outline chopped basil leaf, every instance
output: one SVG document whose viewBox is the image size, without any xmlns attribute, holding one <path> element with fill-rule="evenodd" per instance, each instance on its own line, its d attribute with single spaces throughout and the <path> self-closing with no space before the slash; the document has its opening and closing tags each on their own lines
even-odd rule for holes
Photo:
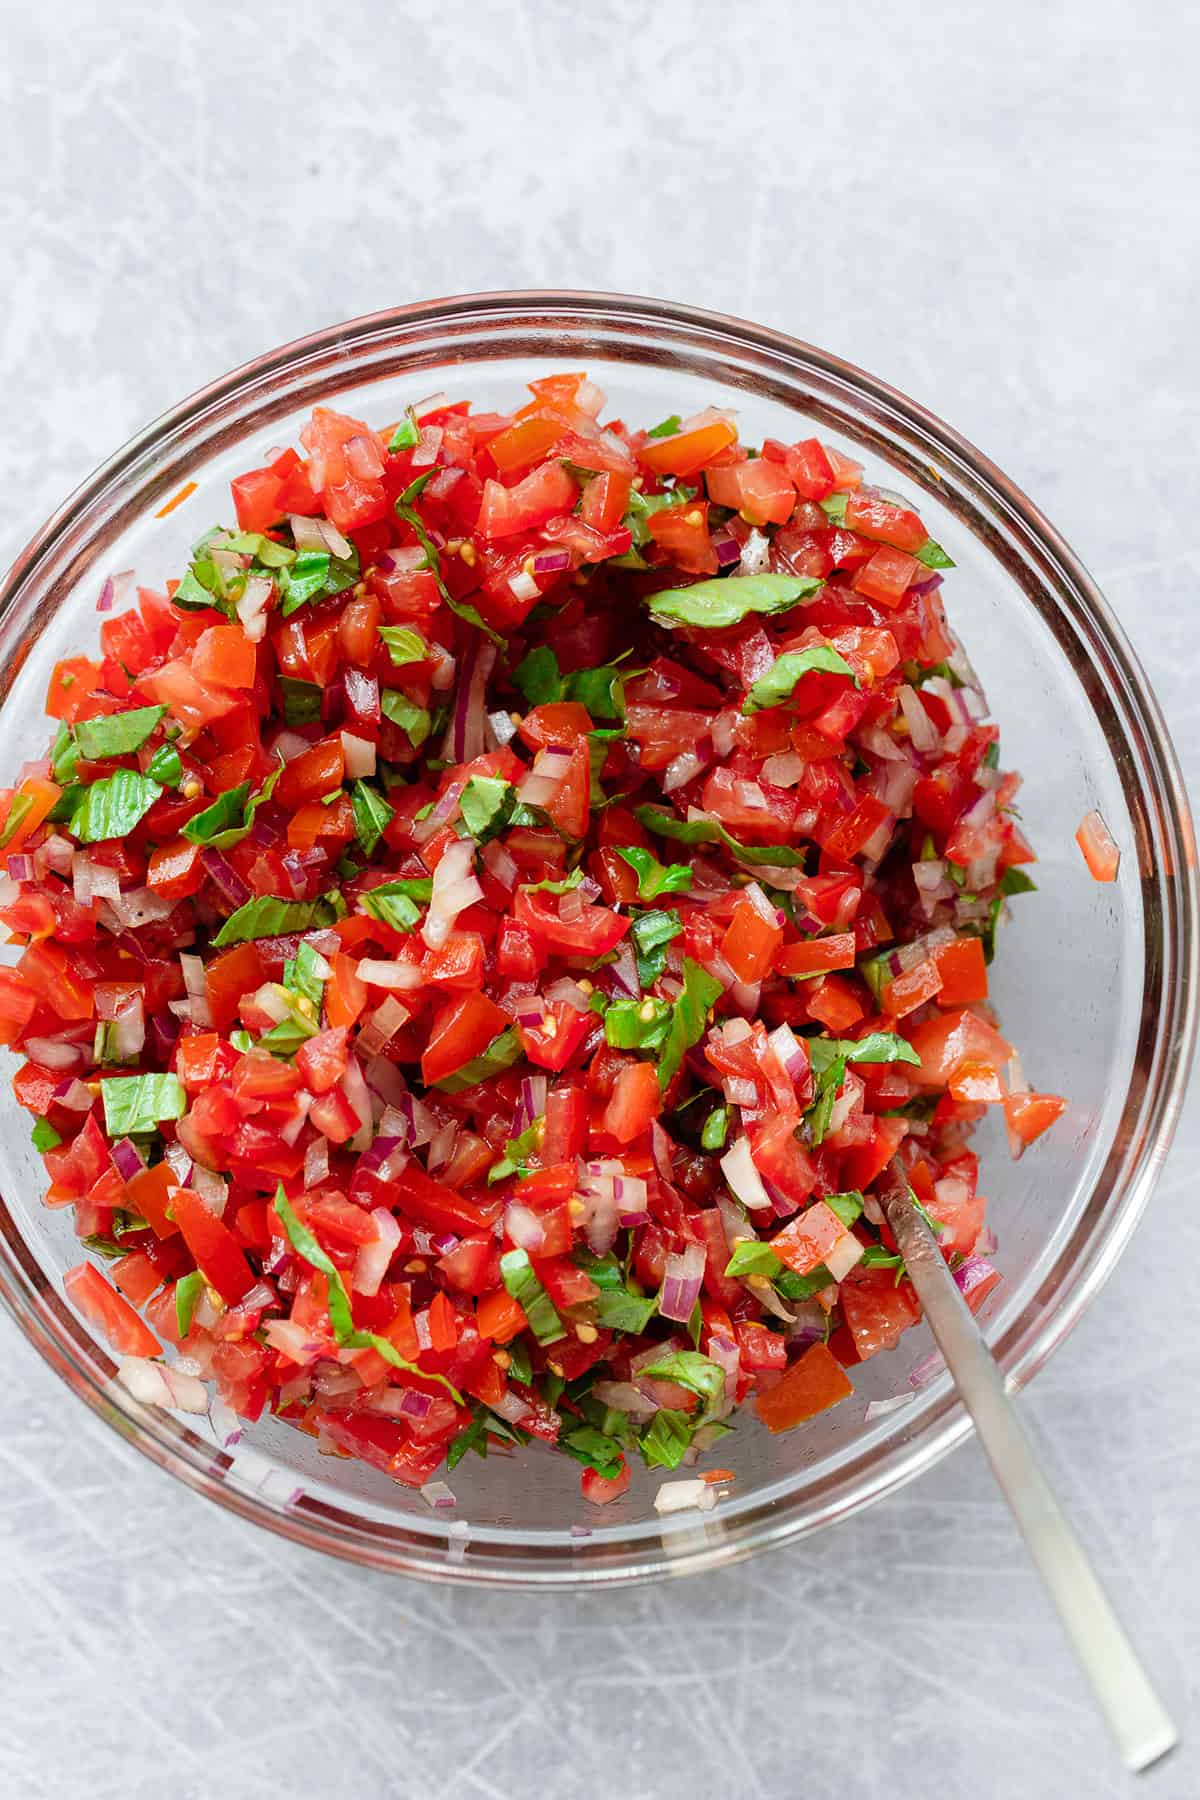
<svg viewBox="0 0 1200 1800">
<path fill-rule="evenodd" d="M 262 938 L 273 937 L 328 926 L 344 915 L 345 907 L 339 894 L 332 892 L 312 901 L 288 901 L 270 896 L 251 899 L 233 913 L 224 923 L 212 942 L 215 948 Z"/>
<path fill-rule="evenodd" d="M 681 820 L 676 814 L 658 806 L 647 804 L 635 808 L 635 816 L 648 830 L 684 843 L 722 843 L 736 857 L 747 864 L 786 867 L 803 866 L 805 851 L 782 845 L 752 846 L 743 844 L 734 838 L 716 821 L 711 819 Z"/>
<path fill-rule="evenodd" d="M 675 910 L 648 910 L 633 919 L 630 934 L 633 944 L 639 979 L 643 991 L 649 990 L 662 974 L 666 964 L 666 946 L 683 932 L 681 915 Z"/>
<path fill-rule="evenodd" d="M 461 1092 L 510 1067 L 521 1058 L 523 1052 L 516 1026 L 507 1029 L 496 1037 L 482 1054 L 434 1085 L 442 1092 L 453 1094 Z"/>
<path fill-rule="evenodd" d="M 395 810 L 375 788 L 362 779 L 354 781 L 351 793 L 357 840 L 365 856 L 370 857 L 380 841 L 387 826 L 395 815 Z"/>
<path fill-rule="evenodd" d="M 897 1034 L 877 1031 L 868 1034 L 860 1040 L 843 1040 L 816 1038 L 807 1040 L 807 1046 L 814 1070 L 822 1057 L 842 1055 L 848 1063 L 868 1063 L 875 1064 L 897 1062 L 919 1065 L 920 1057 L 907 1040 Z"/>
<path fill-rule="evenodd" d="M 177 788 L 181 782 L 183 770 L 179 751 L 174 744 L 164 744 L 154 752 L 146 768 L 146 775 L 167 787 Z"/>
<path fill-rule="evenodd" d="M 778 574 L 759 574 L 711 579 L 649 595 L 648 602 L 651 612 L 658 622 L 669 627 L 681 626 L 709 630 L 732 627 L 753 614 L 773 615 L 786 611 L 819 592 L 823 585 L 819 579 Z"/>
<path fill-rule="evenodd" d="M 251 783 L 246 781 L 220 795 L 212 804 L 188 820 L 182 828 L 183 835 L 190 841 L 197 844 L 210 844 L 214 838 L 230 827 L 240 828 L 244 821 L 245 808 L 251 789 Z"/>
<path fill-rule="evenodd" d="M 33 807 L 33 796 L 18 791 L 12 795 L 3 829 L 0 833 L 0 849 L 10 842 Z"/>
<path fill-rule="evenodd" d="M 511 816 L 516 800 L 515 790 L 509 782 L 497 777 L 473 775 L 466 782 L 459 799 L 461 817 L 468 833 L 479 844 L 484 844 L 504 830 Z"/>
<path fill-rule="evenodd" d="M 683 962 L 683 988 L 671 1011 L 670 1021 L 658 1069 L 659 1086 L 665 1091 L 681 1065 L 685 1052 L 703 1036 L 706 1026 L 708 1009 L 723 993 L 722 984 L 686 955 Z"/>
<path fill-rule="evenodd" d="M 620 1444 L 614 1439 L 590 1425 L 584 1425 L 559 1438 L 556 1447 L 607 1479 L 617 1479 L 623 1467 L 623 1456 Z"/>
<path fill-rule="evenodd" d="M 312 1267 L 327 1276 L 327 1303 L 331 1325 L 338 1343 L 348 1348 L 372 1348 L 392 1366 L 416 1374 L 445 1388 L 459 1405 L 465 1404 L 460 1393 L 443 1375 L 430 1373 L 402 1357 L 387 1338 L 372 1332 L 354 1329 L 351 1302 L 341 1273 L 310 1231 L 299 1221 L 280 1184 L 275 1195 L 274 1207 L 297 1254 Z"/>
<path fill-rule="evenodd" d="M 658 1050 L 665 1041 L 673 1010 L 667 1002 L 649 997 L 641 1001 L 630 999 L 615 1000 L 608 1005 L 604 1017 L 606 1041 L 610 1046 L 621 1049 Z"/>
<path fill-rule="evenodd" d="M 298 1007 L 293 1007 L 288 1017 L 274 1025 L 259 1038 L 259 1046 L 274 1055 L 286 1059 L 293 1057 L 302 1044 L 317 1034 L 320 1028 L 318 1024 L 301 1012 Z"/>
<path fill-rule="evenodd" d="M 725 1374 L 721 1366 L 698 1351 L 670 1351 L 651 1364 L 641 1367 L 638 1373 L 642 1376 L 673 1381 L 693 1392 L 703 1401 L 705 1414 L 715 1410 L 723 1398 L 725 1389 Z"/>
<path fill-rule="evenodd" d="M 75 726 L 75 734 L 81 756 L 90 762 L 135 752 L 145 743 L 167 711 L 164 705 L 139 708 L 128 712 L 82 720 Z"/>
<path fill-rule="evenodd" d="M 204 1287 L 204 1278 L 198 1268 L 176 1281 L 174 1294 L 177 1330 L 180 1338 L 186 1338 L 189 1334 L 195 1309 Z"/>
<path fill-rule="evenodd" d="M 237 1029 L 230 1033 L 230 1042 L 234 1048 L 244 1055 L 254 1048 L 253 1038 L 250 1033 L 243 1029 Z"/>
<path fill-rule="evenodd" d="M 68 831 L 79 843 L 95 843 L 128 836 L 164 791 L 161 784 L 139 773 L 121 769 L 110 777 L 93 783 L 84 790 L 69 821 Z"/>
<path fill-rule="evenodd" d="M 839 674 L 850 678 L 856 687 L 860 685 L 850 666 L 840 654 L 829 645 L 815 645 L 809 648 L 779 655 L 769 671 L 753 683 L 742 705 L 742 713 L 748 715 L 763 709 L 781 705 L 791 697 L 796 686 L 804 674 L 815 671 Z"/>
<path fill-rule="evenodd" d="M 378 885 L 369 890 L 370 894 L 377 898 L 386 896 L 401 895 L 419 905 L 428 905 L 432 898 L 432 877 L 420 877 L 418 878 L 396 878 Z"/>
<path fill-rule="evenodd" d="M 931 538 L 927 538 L 920 548 L 912 553 L 919 562 L 931 569 L 938 570 L 956 567 L 955 563 L 939 545 Z"/>
<path fill-rule="evenodd" d="M 64 1141 L 47 1118 L 39 1117 L 34 1120 L 31 1134 L 33 1147 L 41 1153 L 57 1147 Z"/>
<path fill-rule="evenodd" d="M 521 883 L 522 890 L 529 893 L 546 892 L 556 895 L 561 895 L 579 886 L 584 878 L 584 870 L 579 866 L 567 876 L 558 880 L 543 880 L 537 883 Z"/>
<path fill-rule="evenodd" d="M 873 1244 L 865 1247 L 860 1266 L 867 1268 L 890 1268 L 902 1272 L 905 1268 L 904 1259 L 898 1252 L 894 1253 L 888 1252 L 882 1244 Z"/>
<path fill-rule="evenodd" d="M 187 1111 L 187 1095 L 178 1077 L 170 1073 L 155 1073 L 101 1079 L 100 1085 L 107 1134 L 113 1140 L 154 1131 L 160 1121 L 177 1119 Z"/>
<path fill-rule="evenodd" d="M 729 1105 L 717 1105 L 709 1114 L 704 1123 L 701 1133 L 701 1145 L 704 1150 L 713 1151 L 723 1148 L 727 1140 L 731 1111 Z"/>
<path fill-rule="evenodd" d="M 318 721 L 321 715 L 323 691 L 320 685 L 303 679 L 281 675 L 279 679 L 283 702 L 284 717 L 287 725 L 294 726 Z"/>
<path fill-rule="evenodd" d="M 751 1239 L 736 1243 L 724 1272 L 728 1278 L 743 1279 L 751 1275 L 761 1275 L 773 1280 L 782 1272 L 784 1265 L 766 1243 Z"/>
<path fill-rule="evenodd" d="M 639 1440 L 639 1446 L 648 1468 L 660 1467 L 670 1470 L 679 1467 L 692 1442 L 692 1425 L 689 1415 L 681 1411 L 663 1408 L 659 1410 Z"/>
<path fill-rule="evenodd" d="M 80 753 L 79 746 L 69 725 L 60 720 L 51 753 L 51 775 L 56 782 L 64 784 L 75 779 Z"/>
<path fill-rule="evenodd" d="M 284 970 L 284 985 L 286 989 L 311 1003 L 318 1018 L 323 1001 L 324 980 L 329 972 L 329 966 L 308 941 L 302 941 L 298 947 L 296 957 L 286 960 Z"/>
<path fill-rule="evenodd" d="M 594 1303 L 594 1321 L 600 1328 L 637 1335 L 643 1332 L 657 1309 L 657 1296 L 639 1296 L 622 1286 L 618 1289 L 602 1291 Z"/>
<path fill-rule="evenodd" d="M 192 564 L 183 577 L 171 598 L 173 604 L 184 610 L 199 611 L 216 609 L 230 619 L 234 618 L 234 607 L 221 590 L 223 583 L 218 567 L 211 559 L 203 559 Z"/>
<path fill-rule="evenodd" d="M 526 1251 L 518 1248 L 506 1252 L 500 1259 L 501 1275 L 506 1289 L 524 1311 L 529 1327 L 540 1344 L 547 1345 L 558 1341 L 567 1335 L 558 1313 L 533 1269 Z"/>
<path fill-rule="evenodd" d="M 504 645 L 504 637 L 487 624 L 474 605 L 456 599 L 451 593 L 442 576 L 438 552 L 413 504 L 437 469 L 429 469 L 408 485 L 395 504 L 395 514 L 412 528 L 425 555 L 426 565 L 433 575 L 443 601 L 452 612 L 477 628 L 498 645 Z"/>
<path fill-rule="evenodd" d="M 487 1415 L 481 1408 L 475 1414 L 471 1422 L 450 1444 L 446 1457 L 447 1472 L 452 1472 L 468 1451 L 473 1451 L 485 1459 L 487 1455 Z"/>
<path fill-rule="evenodd" d="M 664 865 L 649 851 L 641 847 L 618 847 L 618 853 L 634 870 L 638 877 L 638 898 L 643 901 L 654 900 L 662 893 L 689 892 L 692 884 L 693 872 L 689 866 L 678 864 Z"/>
<path fill-rule="evenodd" d="M 830 522 L 838 526 L 843 526 L 845 522 L 845 517 L 849 495 L 845 492 L 837 492 L 828 496 L 819 503 Z"/>
<path fill-rule="evenodd" d="M 854 1225 L 862 1213 L 864 1202 L 862 1193 L 857 1190 L 850 1190 L 845 1192 L 822 1196 L 823 1203 L 831 1209 L 848 1230 Z"/>
<path fill-rule="evenodd" d="M 414 748 L 418 748 L 429 738 L 432 722 L 429 712 L 415 703 L 399 690 L 383 689 L 380 699 L 381 707 L 386 717 L 406 732 Z"/>
<path fill-rule="evenodd" d="M 682 422 L 680 415 L 671 415 L 652 428 L 648 430 L 646 435 L 650 438 L 663 438 L 675 435 L 679 433 Z"/>
<path fill-rule="evenodd" d="M 520 1334 L 507 1344 L 506 1348 L 510 1359 L 507 1374 L 509 1379 L 526 1386 L 532 1383 L 532 1367 L 528 1349 Z"/>
<path fill-rule="evenodd" d="M 216 811 L 216 805 L 193 817 L 183 829 L 184 835 L 196 842 L 204 842 L 213 849 L 227 849 L 243 841 L 250 833 L 258 809 L 269 800 L 282 773 L 282 768 L 276 768 L 268 776 L 261 787 L 245 803 L 243 815 L 238 811 L 226 829 L 211 817 Z M 202 828 L 208 835 L 201 837 L 192 835 L 195 828 Z M 243 792 L 240 788 L 231 791 L 239 794 Z M 220 799 L 229 799 L 228 794 Z"/>
<path fill-rule="evenodd" d="M 504 1155 L 488 1172 L 487 1181 L 489 1186 L 494 1185 L 514 1174 L 523 1175 L 526 1171 L 525 1158 L 540 1145 L 544 1132 L 544 1117 L 539 1117 L 521 1133 L 506 1142 Z"/>
<path fill-rule="evenodd" d="M 1012 866 L 1005 870 L 1000 879 L 1000 892 L 1007 897 L 1018 893 L 1036 891 L 1036 884 L 1020 867 Z"/>
<path fill-rule="evenodd" d="M 248 555 L 264 568 L 273 570 L 292 563 L 295 559 L 297 552 L 283 544 L 279 543 L 262 533 L 248 532 L 239 532 L 229 535 L 223 547 L 237 554 Z"/>
<path fill-rule="evenodd" d="M 406 411 L 405 417 L 397 425 L 388 445 L 388 450 L 393 453 L 414 447 L 419 443 L 420 429 L 416 422 L 414 414 L 410 406 Z"/>
<path fill-rule="evenodd" d="M 374 889 L 359 895 L 359 905 L 364 912 L 397 932 L 410 933 L 421 917 L 421 909 L 404 894 L 394 894 Z"/>
<path fill-rule="evenodd" d="M 532 706 L 568 700 L 581 704 L 594 719 L 624 720 L 625 706 L 622 674 L 616 665 L 611 664 L 575 671 L 565 676 L 561 674 L 556 654 L 549 645 L 541 645 L 531 651 L 512 673 L 514 682 Z"/>
<path fill-rule="evenodd" d="M 398 626 L 379 626 L 378 632 L 387 649 L 393 666 L 402 666 L 423 660 L 429 655 L 429 648 L 422 636 L 410 628 Z"/>
<path fill-rule="evenodd" d="M 513 672 L 513 682 L 532 706 L 556 702 L 562 698 L 563 686 L 556 654 L 549 646 L 543 645 L 532 649 Z"/>
<path fill-rule="evenodd" d="M 328 551 L 300 550 L 289 567 L 278 570 L 277 579 L 282 600 L 280 611 L 281 617 L 287 617 L 315 599 L 332 596 L 345 591 L 359 579 L 360 565 L 357 549 L 346 559 L 335 557 Z"/>
</svg>

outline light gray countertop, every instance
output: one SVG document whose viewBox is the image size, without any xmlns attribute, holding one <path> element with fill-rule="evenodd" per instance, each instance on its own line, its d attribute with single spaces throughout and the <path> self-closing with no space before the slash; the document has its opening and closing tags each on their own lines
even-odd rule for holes
<svg viewBox="0 0 1200 1800">
<path fill-rule="evenodd" d="M 0 562 L 109 449 L 181 395 L 262 349 L 334 320 L 405 300 L 471 289 L 558 285 L 660 294 L 757 318 L 849 356 L 949 418 L 1035 496 L 1105 586 L 1157 689 L 1190 780 L 1200 774 L 1196 451 L 1200 26 L 1184 2 L 894 6 L 554 4 L 150 4 L 46 0 L 6 11 L 0 79 Z M 890 1501 L 803 1545 L 719 1574 L 616 1596 L 546 1599 L 441 1590 L 364 1575 L 279 1542 L 206 1504 L 121 1447 L 1 1319 L 8 1374 L 0 1396 L 0 1792 L 27 1800 L 337 1800 L 388 1795 L 705 1797 L 1092 1800 L 1128 1789 L 974 1444 Z M 1196 1550 L 1199 1113 L 1194 1098 L 1148 1215 L 1101 1300 L 1028 1393 L 1058 1481 L 1190 1740 L 1146 1784 L 1158 1800 L 1200 1791 L 1200 1574 Z"/>
</svg>

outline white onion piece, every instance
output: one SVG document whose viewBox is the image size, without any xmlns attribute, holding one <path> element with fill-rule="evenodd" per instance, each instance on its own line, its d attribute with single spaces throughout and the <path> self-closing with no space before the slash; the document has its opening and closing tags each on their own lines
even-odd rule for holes
<svg viewBox="0 0 1200 1800">
<path fill-rule="evenodd" d="M 515 1201 L 506 1206 L 504 1217 L 504 1232 L 513 1244 L 531 1254 L 536 1254 L 542 1247 L 545 1237 L 544 1227 L 538 1215 L 529 1208 Z"/>
<path fill-rule="evenodd" d="M 251 576 L 247 581 L 235 609 L 246 638 L 253 643 L 261 642 L 267 629 L 267 608 L 274 592 L 274 584 L 270 578 L 263 576 Z"/>
<path fill-rule="evenodd" d="M 773 786 L 786 789 L 796 786 L 803 778 L 807 765 L 803 758 L 793 750 L 773 755 L 767 758 L 762 767 L 763 778 Z"/>
<path fill-rule="evenodd" d="M 834 1246 L 824 1259 L 825 1264 L 834 1280 L 840 1282 L 858 1263 L 864 1255 L 864 1247 L 852 1232 L 847 1232 Z"/>
<path fill-rule="evenodd" d="M 429 948 L 436 949 L 445 943 L 459 913 L 482 897 L 482 890 L 472 872 L 475 846 L 469 838 L 452 843 L 443 854 L 433 874 L 432 895 L 421 935 Z M 415 971 L 416 981 L 410 985 L 420 985 L 420 971 Z"/>
<path fill-rule="evenodd" d="M 159 1406 L 194 1414 L 206 1414 L 209 1410 L 209 1397 L 204 1384 L 193 1376 L 146 1358 L 128 1356 L 122 1358 L 117 1368 L 117 1378 L 130 1394 L 142 1404 Z"/>
<path fill-rule="evenodd" d="M 751 1211 L 771 1210 L 772 1203 L 752 1158 L 749 1139 L 743 1134 L 721 1158 L 721 1169 L 734 1195 Z"/>
<path fill-rule="evenodd" d="M 375 1208 L 371 1215 L 376 1234 L 374 1242 L 360 1246 L 355 1261 L 352 1284 L 354 1291 L 369 1296 L 377 1295 L 401 1238 L 400 1227 L 393 1214 L 383 1208 Z"/>
<path fill-rule="evenodd" d="M 419 965 L 378 959 L 362 959 L 357 966 L 357 972 L 360 978 L 370 986 L 395 990 L 410 990 L 420 986 L 423 979 Z"/>
<path fill-rule="evenodd" d="M 556 746 L 550 746 L 539 751 L 529 772 L 523 778 L 518 789 L 518 799 L 526 806 L 545 808 L 559 791 L 570 764 L 572 752 Z"/>
<path fill-rule="evenodd" d="M 340 735 L 344 755 L 346 775 L 353 780 L 374 775 L 376 771 L 376 746 L 371 742 L 344 731 Z"/>
<path fill-rule="evenodd" d="M 910 741 L 919 752 L 926 753 L 936 751 L 940 744 L 940 735 L 929 716 L 917 692 L 909 685 L 904 685 L 899 688 L 898 698 L 901 710 L 909 729 Z"/>
<path fill-rule="evenodd" d="M 440 1479 L 422 1484 L 420 1490 L 421 1496 L 429 1506 L 436 1510 L 443 1510 L 453 1508 L 457 1505 L 456 1497 L 450 1487 Z"/>
<path fill-rule="evenodd" d="M 742 549 L 738 573 L 742 575 L 750 575 L 759 573 L 767 567 L 770 550 L 770 540 L 756 528 L 752 528 Z"/>
<path fill-rule="evenodd" d="M 712 1511 L 716 1506 L 718 1495 L 716 1485 L 699 1478 L 662 1483 L 656 1493 L 654 1503 L 655 1512 L 664 1515 L 686 1510 Z"/>
</svg>

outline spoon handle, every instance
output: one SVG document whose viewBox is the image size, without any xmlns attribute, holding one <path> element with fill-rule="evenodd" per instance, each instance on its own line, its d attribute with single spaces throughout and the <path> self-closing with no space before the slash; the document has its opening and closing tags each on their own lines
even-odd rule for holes
<svg viewBox="0 0 1200 1800">
<path fill-rule="evenodd" d="M 926 1222 L 914 1208 L 907 1182 L 901 1178 L 883 1205 L 926 1317 L 972 1419 L 991 1466 L 1129 1769 L 1141 1772 L 1168 1752 L 1177 1742 L 1177 1733 L 1134 1649 L 1115 1614 L 1087 1556 L 1044 1475 L 996 1365 Z"/>
</svg>

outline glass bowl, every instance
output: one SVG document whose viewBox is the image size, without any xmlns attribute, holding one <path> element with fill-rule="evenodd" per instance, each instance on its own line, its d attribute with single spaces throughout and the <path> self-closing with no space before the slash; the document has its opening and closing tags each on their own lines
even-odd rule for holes
<svg viewBox="0 0 1200 1800">
<path fill-rule="evenodd" d="M 316 401 L 382 422 L 435 389 L 505 410 L 530 377 L 584 366 L 608 392 L 610 413 L 640 423 L 714 404 L 738 407 L 748 441 L 819 434 L 868 464 L 868 477 L 909 496 L 958 565 L 947 580 L 948 609 L 988 690 L 1008 765 L 1024 770 L 1023 823 L 1041 854 L 1037 892 L 1015 905 L 994 966 L 994 997 L 1032 1083 L 1069 1096 L 1065 1118 L 1017 1164 L 991 1117 L 977 1138 L 1003 1278 L 980 1316 L 1011 1386 L 1025 1383 L 1079 1318 L 1124 1249 L 1163 1160 L 1182 1099 L 1197 1019 L 1194 843 L 1180 773 L 1154 698 L 1095 584 L 1040 512 L 970 444 L 910 400 L 836 358 L 774 331 L 680 306 L 608 295 L 532 292 L 460 297 L 373 315 L 275 350 L 185 401 L 113 456 L 48 522 L 5 578 L 0 616 L 0 698 L 5 771 L 45 751 L 43 699 L 52 662 L 97 641 L 96 599 L 106 573 L 131 567 L 154 586 L 179 569 L 192 540 L 230 514 L 228 479 L 290 441 Z M 540 1587 L 625 1583 L 706 1568 L 800 1537 L 893 1490 L 960 1442 L 971 1427 L 944 1371 L 914 1389 L 932 1344 L 924 1326 L 854 1373 L 856 1398 L 791 1434 L 772 1439 L 747 1416 L 721 1450 L 738 1479 L 715 1512 L 656 1517 L 651 1500 L 662 1475 L 637 1470 L 627 1495 L 601 1511 L 581 1501 L 576 1465 L 545 1450 L 463 1461 L 452 1475 L 458 1510 L 434 1513 L 418 1495 L 359 1465 L 320 1456 L 302 1433 L 268 1420 L 222 1450 L 207 1424 L 143 1408 L 113 1383 L 114 1362 L 63 1300 L 61 1274 L 79 1255 L 68 1217 L 42 1208 L 43 1174 L 6 1078 L 0 1090 L 0 1294 L 25 1334 L 76 1393 L 147 1457 L 224 1506 L 297 1541 L 372 1567 L 436 1579 Z M 1093 883 L 1072 838 L 1089 808 L 1101 811 L 1124 853 L 1115 885 Z M 164 503 L 191 482 L 191 497 L 160 518 Z M 904 1402 L 867 1419 L 869 1401 Z"/>
</svg>

